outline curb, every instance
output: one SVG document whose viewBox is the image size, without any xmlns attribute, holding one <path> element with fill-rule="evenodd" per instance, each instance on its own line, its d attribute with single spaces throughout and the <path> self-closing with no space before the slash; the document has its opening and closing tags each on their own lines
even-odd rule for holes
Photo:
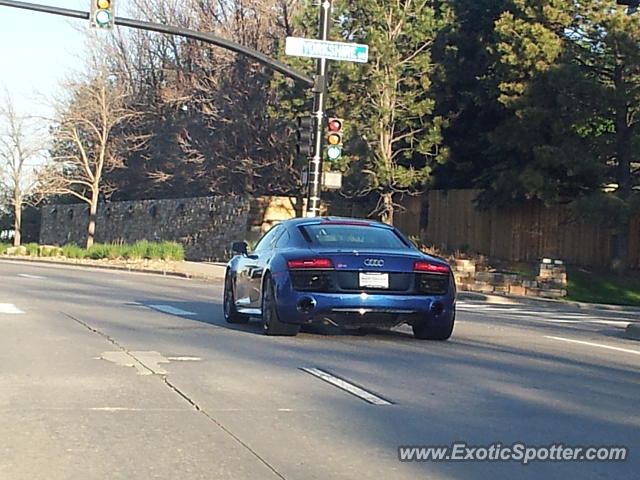
<svg viewBox="0 0 640 480">
<path fill-rule="evenodd" d="M 625 338 L 640 341 L 640 324 L 636 323 L 632 323 L 627 326 L 627 327 L 625 331 Z"/>
<path fill-rule="evenodd" d="M 208 280 L 222 280 L 222 276 L 213 274 L 209 275 L 197 272 L 186 272 L 162 270 L 140 267 L 111 265 L 87 264 L 61 261 L 57 260 L 50 260 L 23 258 L 0 257 L 0 261 L 5 261 L 17 263 L 35 263 L 43 265 L 52 265 L 81 268 L 96 269 L 103 270 L 120 271 L 130 273 L 142 273 L 191 279 L 189 278 Z"/>
</svg>

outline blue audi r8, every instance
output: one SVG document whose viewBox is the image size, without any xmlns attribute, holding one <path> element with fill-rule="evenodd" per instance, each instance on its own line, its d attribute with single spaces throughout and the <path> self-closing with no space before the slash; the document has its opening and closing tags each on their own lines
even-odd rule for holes
<svg viewBox="0 0 640 480">
<path fill-rule="evenodd" d="M 411 324 L 415 337 L 422 339 L 446 340 L 451 336 L 455 318 L 455 283 L 450 267 L 445 261 L 422 253 L 396 228 L 373 221 L 331 217 L 327 218 L 300 218 L 283 221 L 270 229 L 249 253 L 246 242 L 234 242 L 232 248 L 235 255 L 228 263 L 225 278 L 223 303 L 225 320 L 231 323 L 246 323 L 251 316 L 261 316 L 265 333 L 271 335 L 296 335 L 302 325 L 317 323 L 331 324 L 343 328 L 378 327 L 389 328 L 404 323 Z"/>
</svg>

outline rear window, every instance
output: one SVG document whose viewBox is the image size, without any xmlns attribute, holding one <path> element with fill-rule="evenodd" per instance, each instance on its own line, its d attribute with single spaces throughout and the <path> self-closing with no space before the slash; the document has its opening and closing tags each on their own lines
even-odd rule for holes
<svg viewBox="0 0 640 480">
<path fill-rule="evenodd" d="M 308 241 L 324 247 L 331 247 L 349 249 L 365 249 L 369 248 L 398 249 L 407 248 L 407 245 L 390 229 L 369 226 L 334 224 L 318 224 L 316 225 L 307 225 L 300 227 Z"/>
</svg>

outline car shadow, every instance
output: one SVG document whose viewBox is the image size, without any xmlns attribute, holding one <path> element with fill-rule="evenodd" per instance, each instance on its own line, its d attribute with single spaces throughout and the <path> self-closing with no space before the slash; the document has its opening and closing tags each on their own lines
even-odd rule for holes
<svg viewBox="0 0 640 480">
<path fill-rule="evenodd" d="M 230 323 L 226 322 L 223 315 L 222 304 L 218 302 L 194 302 L 172 301 L 164 299 L 147 299 L 135 300 L 129 305 L 136 305 L 144 307 L 161 315 L 167 315 L 183 319 L 188 322 L 193 322 L 245 333 L 257 335 L 264 335 L 260 317 L 252 315 L 247 323 Z M 373 337 L 381 339 L 400 339 L 405 340 L 414 338 L 410 331 L 402 331 L 400 326 L 391 330 L 367 327 L 363 328 L 340 328 L 330 324 L 314 324 L 312 325 L 304 325 L 300 328 L 302 333 L 323 337 L 343 337 L 352 338 Z M 160 310 L 157 306 L 161 306 L 165 310 Z"/>
</svg>

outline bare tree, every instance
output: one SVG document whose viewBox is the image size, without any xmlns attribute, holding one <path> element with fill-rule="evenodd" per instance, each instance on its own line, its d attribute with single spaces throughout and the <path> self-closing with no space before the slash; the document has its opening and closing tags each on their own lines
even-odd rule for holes
<svg viewBox="0 0 640 480">
<path fill-rule="evenodd" d="M 106 177 L 129 195 L 175 196 L 220 194 L 287 193 L 296 189 L 298 173 L 293 167 L 291 151 L 283 148 L 286 138 L 285 122 L 276 114 L 278 100 L 272 82 L 274 74 L 257 63 L 219 47 L 171 36 L 162 36 L 149 32 L 115 30 L 113 50 L 107 58 L 111 69 L 127 82 L 138 104 L 146 105 L 145 130 L 153 135 L 146 150 L 124 157 L 129 169 L 110 172 Z M 301 0 L 235 0 L 231 2 L 220 0 L 134 0 L 130 15 L 209 32 L 274 55 L 291 24 L 291 12 Z"/>
<path fill-rule="evenodd" d="M 55 124 L 52 130 L 54 145 L 52 152 L 54 164 L 46 173 L 43 179 L 51 193 L 71 195 L 89 204 L 89 219 L 87 230 L 86 248 L 92 247 L 94 241 L 98 202 L 101 196 L 110 194 L 113 189 L 102 180 L 104 172 L 123 167 L 122 154 L 126 149 L 136 148 L 136 142 L 144 142 L 143 138 L 129 134 L 116 136 L 116 130 L 126 130 L 140 113 L 128 105 L 129 94 L 116 77 L 108 75 L 105 70 L 99 70 L 96 75 L 81 82 L 72 82 L 67 85 L 67 91 L 71 94 L 70 99 L 58 105 Z"/>
<path fill-rule="evenodd" d="M 34 121 L 28 117 L 19 115 L 7 91 L 5 97 L 0 110 L 0 189 L 6 198 L 7 205 L 13 210 L 14 224 L 14 234 L 13 245 L 18 247 L 21 243 L 22 210 L 25 205 L 35 205 L 40 201 L 42 192 L 37 177 L 37 170 L 44 167 L 45 155 L 44 137 L 39 132 Z"/>
</svg>

